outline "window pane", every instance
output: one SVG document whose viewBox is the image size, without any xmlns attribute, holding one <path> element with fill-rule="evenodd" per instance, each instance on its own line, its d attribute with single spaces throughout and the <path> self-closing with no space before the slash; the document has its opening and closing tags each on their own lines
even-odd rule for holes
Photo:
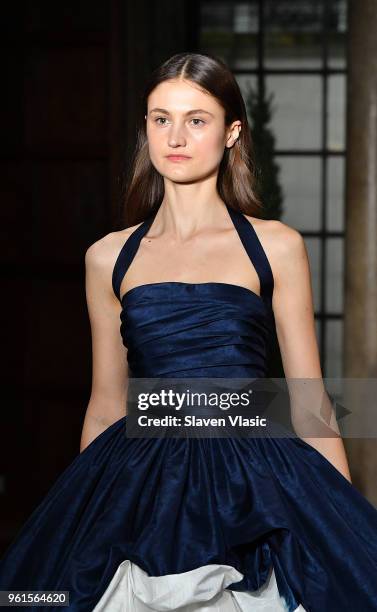
<svg viewBox="0 0 377 612">
<path fill-rule="evenodd" d="M 233 32 L 233 2 L 227 1 L 220 1 L 216 2 L 207 1 L 205 2 L 201 2 L 201 26 L 203 31 L 210 32 Z"/>
<path fill-rule="evenodd" d="M 327 2 L 327 14 L 326 25 L 328 33 L 328 63 L 331 68 L 346 68 L 346 43 L 347 21 L 347 0 L 332 0 Z"/>
<path fill-rule="evenodd" d="M 325 376 L 329 378 L 340 378 L 343 374 L 343 320 L 328 320 L 326 323 L 326 371 Z"/>
<path fill-rule="evenodd" d="M 306 230 L 319 231 L 320 227 L 320 187 L 321 165 L 319 158 L 297 157 L 287 157 L 277 156 L 278 165 L 280 166 L 279 178 L 283 189 L 284 196 L 282 221 L 294 227 L 300 231 Z"/>
<path fill-rule="evenodd" d="M 269 68 L 297 68 L 302 67 L 319 68 L 321 64 L 322 28 L 322 3 L 317 0 L 290 0 L 290 2 L 278 2 L 274 0 L 265 0 L 263 4 L 265 21 L 265 65 Z"/>
<path fill-rule="evenodd" d="M 305 237 L 305 244 L 307 249 L 310 267 L 311 278 L 313 290 L 313 298 L 314 310 L 317 312 L 320 308 L 320 297 L 321 299 L 320 290 L 320 240 L 317 238 L 311 238 Z"/>
<path fill-rule="evenodd" d="M 224 2 L 215 2 L 207 1 L 200 4 L 201 15 L 200 50 L 203 53 L 215 54 L 225 61 L 232 70 L 241 69 L 251 69 L 256 68 L 258 28 L 258 11 L 257 0 L 249 2 L 238 3 L 230 1 Z"/>
<path fill-rule="evenodd" d="M 321 78 L 316 76 L 291 76 L 284 75 L 266 77 L 267 96 L 273 92 L 271 125 L 276 136 L 276 146 L 280 149 L 319 149 L 321 141 Z"/>
<path fill-rule="evenodd" d="M 326 217 L 327 228 L 331 231 L 344 231 L 344 183 L 345 177 L 344 172 L 345 162 L 343 157 L 329 157 L 327 163 L 327 219 Z"/>
<path fill-rule="evenodd" d="M 326 264 L 327 268 L 326 273 L 326 311 L 333 313 L 343 313 L 343 238 L 328 238 L 326 241 Z"/>
<path fill-rule="evenodd" d="M 329 77 L 328 82 L 328 140 L 327 145 L 330 150 L 337 151 L 343 151 L 345 147 L 345 120 L 346 88 L 345 75 L 335 75 Z"/>
<path fill-rule="evenodd" d="M 252 2 L 238 2 L 234 4 L 233 21 L 233 27 L 235 35 L 231 65 L 233 69 L 246 69 L 255 68 L 257 64 L 258 19 L 258 5 L 256 0 Z"/>
</svg>

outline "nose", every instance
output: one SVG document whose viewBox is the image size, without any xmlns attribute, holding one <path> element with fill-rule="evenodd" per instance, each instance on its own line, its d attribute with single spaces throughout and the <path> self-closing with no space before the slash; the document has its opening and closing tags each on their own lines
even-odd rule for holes
<svg viewBox="0 0 377 612">
<path fill-rule="evenodd" d="M 176 123 L 175 125 L 173 122 L 169 130 L 168 137 L 168 145 L 174 147 L 180 146 L 184 146 L 186 144 L 186 140 L 184 135 L 184 131 L 180 124 Z"/>
</svg>

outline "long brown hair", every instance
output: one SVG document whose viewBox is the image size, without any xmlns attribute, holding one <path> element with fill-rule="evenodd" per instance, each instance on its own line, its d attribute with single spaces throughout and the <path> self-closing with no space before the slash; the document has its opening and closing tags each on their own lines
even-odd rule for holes
<svg viewBox="0 0 377 612">
<path fill-rule="evenodd" d="M 144 117 L 147 113 L 148 97 L 155 87 L 167 80 L 183 78 L 196 84 L 214 97 L 225 110 L 225 127 L 229 126 L 235 120 L 241 120 L 241 133 L 232 148 L 226 147 L 219 169 L 217 180 L 217 190 L 221 199 L 233 208 L 251 216 L 260 216 L 263 207 L 255 192 L 255 164 L 253 158 L 252 143 L 245 105 L 236 79 L 225 63 L 216 56 L 186 52 L 175 54 L 152 72 L 146 84 L 139 109 L 136 146 L 125 189 L 122 221 L 127 227 L 138 224 L 159 208 L 164 196 L 164 179 L 152 164 L 149 155 L 145 121 Z"/>
</svg>

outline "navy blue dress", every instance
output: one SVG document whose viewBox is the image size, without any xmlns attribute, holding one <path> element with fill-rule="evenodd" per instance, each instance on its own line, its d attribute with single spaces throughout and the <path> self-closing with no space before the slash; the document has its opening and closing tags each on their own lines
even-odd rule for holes
<svg viewBox="0 0 377 612">
<path fill-rule="evenodd" d="M 272 566 L 279 591 L 289 612 L 302 605 L 307 612 L 377 612 L 377 510 L 323 455 L 299 437 L 223 438 L 126 438 L 127 415 L 111 425 L 85 448 L 60 476 L 20 531 L 0 562 L 0 590 L 69 590 L 71 612 L 89 612 L 97 605 L 122 561 L 130 560 L 152 577 L 188 572 L 209 564 L 225 564 L 240 571 L 243 578 L 225 587 L 234 591 L 254 591 L 262 587 Z M 128 353 L 130 377 L 265 377 L 273 319 L 272 307 L 273 277 L 269 262 L 254 229 L 243 214 L 226 207 L 260 280 L 260 295 L 242 286 L 218 282 L 197 283 L 158 282 L 135 287 L 120 296 L 121 282 L 138 249 L 141 240 L 152 224 L 155 212 L 132 232 L 120 252 L 113 271 L 113 288 L 122 305 L 120 330 Z"/>
</svg>

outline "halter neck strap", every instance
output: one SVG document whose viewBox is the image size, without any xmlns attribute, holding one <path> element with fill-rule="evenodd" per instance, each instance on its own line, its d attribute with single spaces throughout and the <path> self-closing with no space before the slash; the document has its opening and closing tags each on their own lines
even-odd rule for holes
<svg viewBox="0 0 377 612">
<path fill-rule="evenodd" d="M 260 281 L 260 295 L 263 300 L 267 300 L 270 306 L 271 306 L 274 283 L 273 275 L 269 261 L 253 226 L 246 218 L 243 213 L 230 207 L 226 204 L 227 209 L 244 247 L 255 269 Z M 113 291 L 120 301 L 120 289 L 122 281 L 130 265 L 136 254 L 142 238 L 150 228 L 157 213 L 158 208 L 140 224 L 129 236 L 121 249 L 114 266 L 112 277 L 112 283 Z"/>
</svg>

